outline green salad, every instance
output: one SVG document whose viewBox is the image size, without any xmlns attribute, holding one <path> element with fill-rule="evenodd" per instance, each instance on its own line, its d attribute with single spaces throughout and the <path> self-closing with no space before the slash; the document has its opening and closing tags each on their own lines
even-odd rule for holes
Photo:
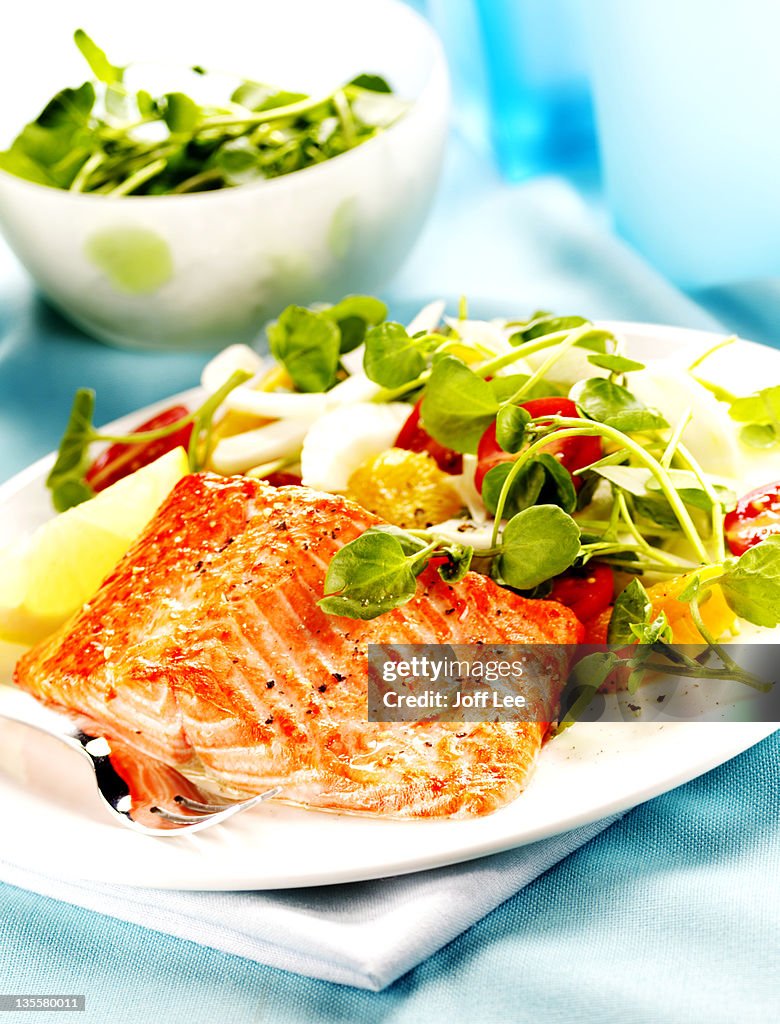
<svg viewBox="0 0 780 1024">
<path fill-rule="evenodd" d="M 62 88 L 0 155 L 0 168 L 21 178 L 58 189 L 115 196 L 140 195 L 172 195 L 221 189 L 276 177 L 329 160 L 369 140 L 398 120 L 407 109 L 383 77 L 363 73 L 327 95 L 310 96 L 254 81 L 240 79 L 223 101 L 202 104 L 180 90 L 159 95 L 128 85 L 128 68 L 115 65 L 83 30 L 77 30 L 74 38 L 94 77 L 76 87 Z M 204 67 L 193 66 L 190 71 L 204 80 L 210 77 Z M 215 75 L 214 94 L 225 88 L 223 75 Z"/>
</svg>

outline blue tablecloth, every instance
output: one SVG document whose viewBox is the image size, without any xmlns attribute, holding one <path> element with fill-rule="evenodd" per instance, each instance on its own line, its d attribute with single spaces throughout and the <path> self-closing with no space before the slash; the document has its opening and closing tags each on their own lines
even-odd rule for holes
<svg viewBox="0 0 780 1024">
<path fill-rule="evenodd" d="M 304 979 L 8 887 L 0 887 L 0 993 L 86 993 L 88 1022 L 176 1022 L 423 1021 L 700 1022 L 767 1021 L 777 1016 L 780 845 L 779 738 L 777 734 L 725 766 L 632 812 L 389 988 L 378 994 Z M 662 321 L 704 327 L 722 325 L 771 342 L 774 285 L 758 285 L 691 298 L 682 295 L 616 242 L 575 191 L 557 180 L 512 187 L 500 183 L 480 158 L 456 143 L 452 147 L 438 205 L 410 261 L 392 284 L 388 297 L 407 308 L 412 299 L 465 292 L 501 310 L 545 307 L 599 317 Z M 54 446 L 74 387 L 88 382 L 99 389 L 99 418 L 105 420 L 195 382 L 201 357 L 120 353 L 85 340 L 36 298 L 9 257 L 0 256 L 0 479 Z M 24 1019 L 51 1020 L 51 1015 L 27 1015 Z"/>
</svg>

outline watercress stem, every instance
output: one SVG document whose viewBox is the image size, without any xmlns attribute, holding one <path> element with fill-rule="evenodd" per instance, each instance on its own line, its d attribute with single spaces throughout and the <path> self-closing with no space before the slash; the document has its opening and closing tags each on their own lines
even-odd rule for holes
<svg viewBox="0 0 780 1024">
<path fill-rule="evenodd" d="M 570 329 L 544 335 L 540 338 L 525 343 L 519 346 L 512 351 L 495 357 L 477 368 L 473 371 L 483 378 L 492 375 L 499 370 L 538 352 L 558 344 L 567 339 L 571 333 Z M 588 331 L 593 331 L 592 325 L 588 325 Z"/>
<path fill-rule="evenodd" d="M 70 186 L 70 191 L 77 192 L 82 192 L 85 188 L 92 174 L 103 162 L 105 158 L 105 154 L 100 150 L 93 153 L 85 162 L 74 179 Z"/>
<path fill-rule="evenodd" d="M 738 340 L 737 335 L 732 334 L 709 348 L 694 360 L 687 368 L 689 373 L 691 373 L 713 354 L 723 348 L 732 344 Z"/>
<path fill-rule="evenodd" d="M 722 562 L 726 557 L 724 522 L 724 510 L 723 505 L 716 491 L 699 464 L 694 458 L 686 446 L 678 443 L 677 456 L 683 463 L 695 476 L 711 503 L 711 525 L 715 551 L 714 561 Z"/>
<path fill-rule="evenodd" d="M 116 197 L 128 195 L 159 174 L 167 168 L 167 159 L 163 158 L 159 158 L 140 169 L 110 190 L 107 195 Z"/>
<path fill-rule="evenodd" d="M 667 444 L 659 463 L 667 470 L 670 466 L 679 444 L 682 434 L 692 418 L 692 409 L 688 407 L 675 428 Z"/>
<path fill-rule="evenodd" d="M 680 568 L 679 563 L 662 550 L 654 547 L 647 542 L 637 527 L 629 511 L 623 491 L 618 491 L 616 502 L 618 512 L 631 536 L 635 539 L 638 549 L 653 556 L 659 562 L 667 566 Z"/>
<path fill-rule="evenodd" d="M 681 499 L 667 472 L 653 456 L 626 434 L 605 424 L 590 420 L 585 427 L 582 420 L 564 417 L 555 417 L 550 420 L 556 428 L 537 439 L 516 459 L 504 482 L 497 504 L 492 539 L 492 546 L 497 545 L 503 511 L 512 485 L 525 464 L 553 440 L 562 440 L 566 438 L 598 435 L 628 449 L 640 464 L 651 471 L 670 505 L 684 534 L 691 544 L 701 563 L 708 563 L 710 559 L 688 511 Z"/>
<path fill-rule="evenodd" d="M 544 378 L 555 363 L 561 359 L 563 355 L 588 333 L 592 331 L 591 324 L 571 332 L 568 338 L 561 342 L 556 351 L 551 354 L 511 396 L 501 403 L 502 407 L 515 404 Z"/>
<path fill-rule="evenodd" d="M 767 684 L 751 674 L 746 672 L 732 659 L 723 646 L 716 641 L 704 622 L 699 608 L 698 595 L 694 595 L 689 604 L 690 613 L 694 624 L 705 641 L 712 649 L 728 671 L 733 674 L 734 679 L 767 693 L 772 684 Z"/>
</svg>

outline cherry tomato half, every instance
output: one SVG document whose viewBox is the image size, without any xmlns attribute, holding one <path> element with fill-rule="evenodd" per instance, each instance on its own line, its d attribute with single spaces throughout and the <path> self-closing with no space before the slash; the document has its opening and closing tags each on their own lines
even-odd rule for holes
<svg viewBox="0 0 780 1024">
<path fill-rule="evenodd" d="M 451 475 L 458 475 L 462 472 L 463 462 L 462 455 L 440 444 L 427 433 L 420 423 L 420 412 L 422 399 L 415 404 L 412 411 L 403 425 L 395 441 L 394 447 L 416 452 L 426 452 L 432 456 L 441 470 Z"/>
<path fill-rule="evenodd" d="M 738 501 L 736 508 L 725 516 L 724 528 L 730 551 L 737 556 L 741 555 L 747 550 L 772 535 L 780 533 L 780 480 L 750 491 Z"/>
<path fill-rule="evenodd" d="M 599 436 L 582 436 L 553 441 L 542 450 L 557 458 L 570 473 L 598 460 L 602 454 L 602 443 Z M 481 493 L 483 479 L 488 471 L 496 465 L 517 459 L 517 455 L 506 452 L 499 446 L 496 437 L 496 426 L 494 422 L 485 432 L 479 443 L 477 455 L 478 463 L 475 475 L 475 485 Z M 580 417 L 575 403 L 568 398 L 551 396 L 522 402 L 520 407 L 525 409 L 532 418 L 559 415 L 567 417 Z M 582 481 L 578 476 L 573 476 L 573 482 L 576 489 L 580 488 Z"/>
<path fill-rule="evenodd" d="M 302 482 L 301 476 L 287 472 L 281 471 L 270 474 L 262 479 L 264 482 L 276 487 L 289 486 L 300 486 Z"/>
<path fill-rule="evenodd" d="M 610 566 L 596 562 L 590 562 L 580 570 L 569 571 L 553 581 L 550 598 L 570 608 L 581 622 L 586 622 L 595 618 L 611 605 L 614 594 L 614 574 Z"/>
<path fill-rule="evenodd" d="M 122 478 L 149 464 L 180 445 L 187 450 L 194 425 L 189 423 L 180 429 L 155 440 L 135 444 L 123 443 L 112 444 L 99 455 L 89 468 L 85 476 L 86 480 L 95 491 L 101 491 Z M 132 433 L 141 433 L 155 430 L 174 424 L 188 415 L 189 411 L 185 406 L 177 405 L 157 414 L 136 428 Z"/>
</svg>

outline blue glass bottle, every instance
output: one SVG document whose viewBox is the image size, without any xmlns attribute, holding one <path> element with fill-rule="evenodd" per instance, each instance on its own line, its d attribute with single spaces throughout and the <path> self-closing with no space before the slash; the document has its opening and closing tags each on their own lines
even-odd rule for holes
<svg viewBox="0 0 780 1024">
<path fill-rule="evenodd" d="M 593 115 L 582 38 L 582 20 L 586 7 L 581 0 L 427 0 L 426 11 L 443 38 L 449 56 L 457 117 L 467 121 L 467 135 L 475 135 L 475 107 L 481 105 L 484 117 L 483 129 L 490 141 L 503 175 L 511 180 L 521 180 L 536 174 L 596 163 Z"/>
</svg>

